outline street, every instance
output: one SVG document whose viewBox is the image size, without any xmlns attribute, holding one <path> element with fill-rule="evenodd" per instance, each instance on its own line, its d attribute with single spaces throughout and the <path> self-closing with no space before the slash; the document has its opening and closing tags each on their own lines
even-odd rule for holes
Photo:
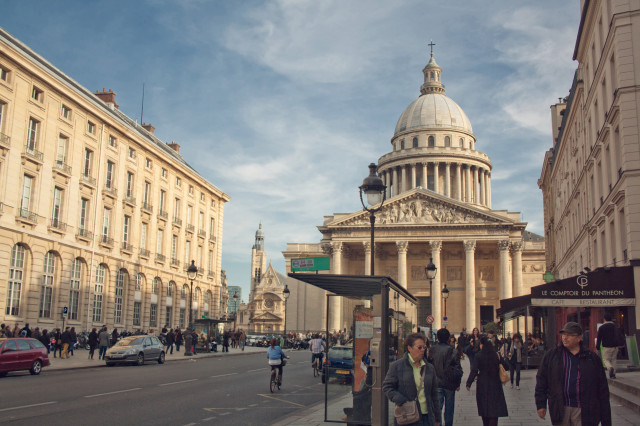
<svg viewBox="0 0 640 426">
<path fill-rule="evenodd" d="M 88 424 L 201 424 L 209 422 L 252 425 L 269 424 L 324 400 L 324 388 L 319 378 L 314 378 L 310 366 L 310 355 L 308 351 L 288 351 L 291 358 L 284 370 L 282 390 L 278 393 L 269 393 L 269 371 L 265 353 L 222 358 L 195 358 L 160 365 L 152 363 L 141 366 L 121 366 L 74 370 L 43 370 L 40 376 L 30 376 L 28 372 L 13 373 L 0 380 L 3 396 L 0 402 L 0 423 L 10 422 L 17 425 L 47 424 L 51 425 Z M 330 386 L 330 399 L 350 391 L 350 386 Z"/>
</svg>

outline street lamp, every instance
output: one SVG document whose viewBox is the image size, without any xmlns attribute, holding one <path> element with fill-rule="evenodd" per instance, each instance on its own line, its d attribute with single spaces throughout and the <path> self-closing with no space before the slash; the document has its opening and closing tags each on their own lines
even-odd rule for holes
<svg viewBox="0 0 640 426">
<path fill-rule="evenodd" d="M 444 318 L 447 318 L 446 307 L 446 303 L 450 292 L 446 285 L 447 284 L 444 284 L 444 288 L 442 290 L 442 296 L 444 300 Z M 446 328 L 446 324 L 445 327 L 443 328 Z"/>
<path fill-rule="evenodd" d="M 285 309 L 284 322 L 284 326 L 285 344 L 286 342 L 286 327 L 287 301 L 290 295 L 290 290 L 288 289 L 288 285 L 285 285 L 285 289 L 283 291 L 283 296 L 285 300 Z"/>
<path fill-rule="evenodd" d="M 374 239 L 375 217 L 375 213 L 381 209 L 383 204 L 386 199 L 386 187 L 381 179 L 377 174 L 377 168 L 376 164 L 372 163 L 369 166 L 370 175 L 363 180 L 363 184 L 359 187 L 360 193 L 360 199 L 364 209 L 365 210 L 370 213 L 371 233 L 371 251 L 370 274 L 372 276 L 374 275 L 375 267 L 375 252 Z M 366 205 L 363 196 L 363 192 L 366 196 Z M 374 208 L 377 204 L 378 208 Z"/>
<path fill-rule="evenodd" d="M 235 331 L 237 327 L 236 323 L 237 319 L 237 305 L 238 295 L 237 291 L 236 291 L 233 296 L 234 302 L 234 331 Z"/>
<path fill-rule="evenodd" d="M 195 261 L 193 259 L 191 263 L 187 270 L 187 277 L 189 278 L 191 286 L 190 287 L 190 292 L 189 315 L 189 323 L 188 332 L 185 333 L 185 356 L 192 356 L 191 347 L 192 316 L 193 306 L 193 280 L 197 277 L 198 269 L 195 265 Z"/>
<path fill-rule="evenodd" d="M 437 268 L 435 264 L 434 265 L 433 260 L 434 259 L 430 258 L 430 261 L 425 268 L 425 270 L 426 278 L 429 279 L 430 283 L 430 297 L 432 301 L 432 310 L 431 314 L 433 315 L 434 314 L 433 309 L 433 291 L 432 280 L 436 277 L 437 273 Z"/>
</svg>

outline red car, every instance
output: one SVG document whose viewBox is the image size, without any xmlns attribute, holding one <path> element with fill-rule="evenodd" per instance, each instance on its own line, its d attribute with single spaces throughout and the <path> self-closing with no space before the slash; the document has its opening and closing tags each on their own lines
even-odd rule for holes
<svg viewBox="0 0 640 426">
<path fill-rule="evenodd" d="M 40 341 L 30 338 L 0 338 L 0 376 L 4 376 L 10 371 L 25 370 L 29 370 L 32 375 L 38 375 L 41 371 L 43 366 L 49 366 L 50 362 L 46 348 Z"/>
</svg>

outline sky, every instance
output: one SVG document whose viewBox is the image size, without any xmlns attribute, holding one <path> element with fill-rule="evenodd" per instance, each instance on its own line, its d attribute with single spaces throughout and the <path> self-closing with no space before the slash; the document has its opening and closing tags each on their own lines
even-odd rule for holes
<svg viewBox="0 0 640 426">
<path fill-rule="evenodd" d="M 142 89 L 145 85 L 143 122 L 154 124 L 156 136 L 166 142 L 177 141 L 184 159 L 204 177 L 232 198 L 225 206 L 221 269 L 227 270 L 228 284 L 242 287 L 245 302 L 249 291 L 251 250 L 258 225 L 262 223 L 268 257 L 278 271 L 285 273 L 284 251 L 288 243 L 318 243 L 322 237 L 318 229 L 324 216 L 361 210 L 358 188 L 368 173 L 368 164 L 391 151 L 390 141 L 400 114 L 419 94 L 431 39 L 447 93 L 467 114 L 477 140 L 476 149 L 489 155 L 492 163 L 492 208 L 520 212 L 530 231 L 543 235 L 542 195 L 537 185 L 545 152 L 552 146 L 550 106 L 568 94 L 577 62 L 571 61 L 580 18 L 579 1 L 539 0 L 535 2 L 512 0 L 461 1 L 401 0 L 245 0 L 236 2 L 208 0 L 121 0 L 99 1 L 1 0 L 0 26 L 89 90 L 113 89 L 121 111 L 140 122 Z"/>
</svg>

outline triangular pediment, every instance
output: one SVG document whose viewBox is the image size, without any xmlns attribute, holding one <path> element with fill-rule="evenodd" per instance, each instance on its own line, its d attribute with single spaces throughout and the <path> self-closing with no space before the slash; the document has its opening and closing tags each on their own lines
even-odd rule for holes
<svg viewBox="0 0 640 426">
<path fill-rule="evenodd" d="M 461 202 L 422 188 L 415 188 L 385 202 L 381 210 L 375 213 L 376 219 L 376 226 L 413 225 L 487 224 L 511 224 L 516 223 L 511 219 L 491 210 Z M 370 214 L 364 210 L 346 216 L 342 215 L 340 218 L 325 224 L 325 226 L 333 227 L 370 225 Z"/>
<path fill-rule="evenodd" d="M 265 272 L 262 276 L 260 282 L 256 286 L 256 290 L 269 291 L 276 291 L 284 289 L 284 285 L 283 285 L 277 272 L 270 263 L 267 268 Z"/>
<path fill-rule="evenodd" d="M 265 312 L 260 314 L 253 317 L 253 321 L 279 321 L 282 319 L 281 318 L 269 312 Z"/>
</svg>

